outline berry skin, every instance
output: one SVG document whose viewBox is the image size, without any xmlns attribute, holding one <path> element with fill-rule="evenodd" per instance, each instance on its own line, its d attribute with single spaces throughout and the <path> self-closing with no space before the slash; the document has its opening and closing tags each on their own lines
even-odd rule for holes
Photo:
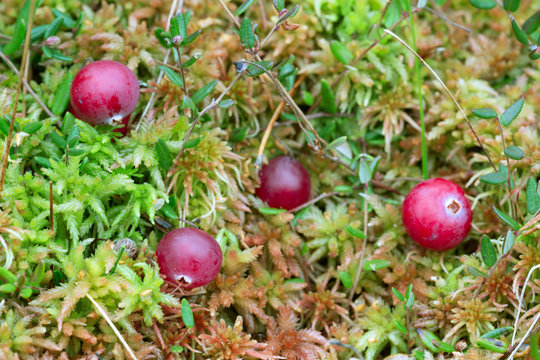
<svg viewBox="0 0 540 360">
<path fill-rule="evenodd" d="M 405 198 L 402 210 L 402 219 L 407 232 L 414 241 L 424 248 L 440 251 L 448 250 L 457 246 L 465 239 L 471 228 L 472 216 L 470 204 L 463 190 L 456 183 L 440 178 L 434 178 L 422 182 L 414 187 Z"/>
<path fill-rule="evenodd" d="M 157 246 L 156 253 L 161 274 L 165 277 L 165 280 L 174 284 L 180 283 L 184 288 L 188 289 L 203 286 L 213 281 L 219 272 L 222 264 L 222 252 L 220 247 L 216 240 L 211 236 L 203 231 L 193 228 L 180 228 L 167 233 L 160 241 Z"/>
<path fill-rule="evenodd" d="M 304 203 L 309 199 L 310 195 L 311 184 L 309 175 L 307 171 L 301 163 L 287 156 L 280 156 L 273 159 L 266 165 L 261 170 L 259 174 L 261 183 L 259 188 L 256 191 L 257 196 L 264 201 L 271 207 L 276 208 L 282 208 L 290 210 Z"/>
<path fill-rule="evenodd" d="M 107 60 L 101 60 L 89 64 L 85 66 L 78 72 L 73 81 L 70 92 L 70 104 L 74 114 L 82 120 L 93 125 L 104 124 L 113 125 L 119 122 L 133 111 L 138 101 L 140 93 L 138 81 L 134 73 L 126 66 L 118 62 Z"/>
</svg>

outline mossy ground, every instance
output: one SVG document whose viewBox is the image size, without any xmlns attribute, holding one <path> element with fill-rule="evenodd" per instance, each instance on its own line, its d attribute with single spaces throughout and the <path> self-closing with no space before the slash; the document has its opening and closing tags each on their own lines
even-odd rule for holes
<svg viewBox="0 0 540 360">
<path fill-rule="evenodd" d="M 23 57 L 23 45 L 9 46 L 20 33 L 16 25 L 23 1 L 3 0 L 0 4 L 0 103 L 2 150 L 6 147 L 10 116 L 16 103 L 16 123 L 1 196 L 0 232 L 0 359 L 131 359 L 131 351 L 137 359 L 367 359 L 419 359 L 482 360 L 508 358 L 514 345 L 525 339 L 513 358 L 538 360 L 539 274 L 540 252 L 538 227 L 540 155 L 540 63 L 528 57 L 528 48 L 513 37 L 509 15 L 502 7 L 479 11 L 467 1 L 434 1 L 412 14 L 418 53 L 433 67 L 464 110 L 486 154 L 453 101 L 425 66 L 419 65 L 429 177 L 446 177 L 464 187 L 474 209 L 473 228 L 463 245 L 443 253 L 428 251 L 412 243 L 402 226 L 400 208 L 406 193 L 423 178 L 419 95 L 413 54 L 382 29 L 389 28 L 412 45 L 411 24 L 405 1 L 306 0 L 298 3 L 300 10 L 264 41 L 278 19 L 279 1 L 253 1 L 248 10 L 236 16 L 242 1 L 179 1 L 190 14 L 186 35 L 202 30 L 195 42 L 181 47 L 181 61 L 155 29 L 167 29 L 173 0 L 45 0 L 38 4 L 32 24 L 34 30 L 25 77 L 35 96 L 24 85 L 17 102 L 18 69 Z M 69 83 L 87 58 L 117 60 L 133 70 L 141 82 L 141 99 L 129 122 L 128 136 L 121 137 L 109 127 L 91 127 L 67 114 Z M 185 226 L 190 221 L 217 238 L 224 252 L 223 268 L 214 283 L 190 292 L 163 283 L 153 250 L 167 228 Z M 258 162 L 285 153 L 301 161 L 311 174 L 313 203 L 294 213 L 268 209 L 255 195 Z M 500 127 L 496 119 L 482 119 L 472 114 L 472 109 L 492 108 L 499 114 L 523 97 L 523 109 L 509 125 Z M 236 75 L 241 60 L 257 61 L 257 56 L 278 66 L 263 76 Z M 244 31 L 235 30 L 246 17 L 255 25 L 260 48 L 253 52 Z M 535 0 L 523 0 L 514 15 L 520 24 L 540 9 Z M 271 117 L 278 116 L 261 158 L 257 154 Z M 120 252 L 114 242 L 130 238 L 129 251 Z M 512 328 L 483 340 L 483 334 L 506 327 Z M 128 346 L 124 346 L 106 318 L 113 322 Z M 489 159 L 508 183 L 494 175 Z M 519 147 L 521 152 L 503 153 L 510 146 Z M 173 75 L 159 76 L 164 65 Z M 203 109 L 210 110 L 191 127 Z M 461 26 L 451 24 L 433 13 L 440 14 Z M 374 173 L 367 166 L 380 160 Z M 292 94 L 283 107 L 284 91 Z M 196 63 L 179 72 L 194 57 Z M 220 96 L 220 107 L 211 105 Z M 290 11 L 296 3 L 285 2 Z"/>
</svg>

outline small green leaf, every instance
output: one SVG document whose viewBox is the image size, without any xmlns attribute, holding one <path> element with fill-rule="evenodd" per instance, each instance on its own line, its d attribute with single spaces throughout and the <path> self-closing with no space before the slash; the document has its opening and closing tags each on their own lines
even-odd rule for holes
<svg viewBox="0 0 540 360">
<path fill-rule="evenodd" d="M 337 106 L 336 106 L 334 93 L 331 87 L 325 79 L 321 80 L 321 93 L 322 99 L 321 106 L 323 110 L 331 114 L 335 114 L 337 110 Z"/>
<path fill-rule="evenodd" d="M 340 279 L 345 289 L 349 289 L 352 287 L 353 283 L 353 282 L 349 274 L 345 271 L 340 271 L 339 274 Z"/>
<path fill-rule="evenodd" d="M 305 283 L 305 280 L 301 278 L 291 278 L 286 280 L 285 279 L 284 284 L 293 283 Z"/>
<path fill-rule="evenodd" d="M 394 319 L 394 323 L 397 329 L 404 334 L 407 334 L 407 328 L 403 325 L 395 317 Z"/>
<path fill-rule="evenodd" d="M 185 349 L 182 346 L 178 345 L 173 345 L 172 347 L 171 345 L 170 351 L 173 353 L 179 353 L 183 351 Z"/>
<path fill-rule="evenodd" d="M 14 283 L 17 281 L 17 277 L 12 273 L 8 270 L 2 267 L 0 267 L 0 278 L 3 282 L 10 283 Z"/>
<path fill-rule="evenodd" d="M 272 0 L 275 8 L 278 12 L 282 12 L 280 11 L 283 10 L 284 6 L 284 0 Z"/>
<path fill-rule="evenodd" d="M 372 177 L 372 173 L 367 163 L 366 159 L 362 157 L 360 160 L 359 167 L 359 177 L 360 183 L 364 184 L 369 183 Z"/>
<path fill-rule="evenodd" d="M 489 338 L 481 338 L 477 340 L 477 344 L 480 348 L 489 350 L 490 351 L 498 353 L 505 353 L 507 349 L 507 345 L 503 342 L 501 340 Z"/>
<path fill-rule="evenodd" d="M 166 48 L 172 48 L 173 46 L 171 34 L 162 29 L 163 28 L 158 27 L 154 32 L 154 33 L 160 44 Z"/>
<path fill-rule="evenodd" d="M 60 28 L 63 23 L 63 19 L 61 18 L 56 18 L 47 28 L 47 29 L 44 35 L 44 39 L 46 39 L 51 36 L 53 36 L 57 34 Z"/>
<path fill-rule="evenodd" d="M 258 65 L 250 64 L 248 65 L 247 70 L 246 69 L 248 75 L 254 77 L 258 76 L 264 73 L 266 71 L 263 69 L 269 70 L 273 64 L 272 61 L 257 61 L 259 62 L 254 63 Z"/>
<path fill-rule="evenodd" d="M 482 335 L 481 334 L 481 338 L 494 338 L 494 339 L 506 334 L 507 334 L 513 331 L 513 327 L 508 326 L 506 327 L 498 328 L 490 331 Z"/>
<path fill-rule="evenodd" d="M 341 43 L 337 41 L 332 41 L 330 45 L 331 50 L 333 54 L 336 58 L 339 61 L 343 64 L 347 65 L 348 64 L 353 60 L 353 56 L 347 48 L 346 46 Z"/>
<path fill-rule="evenodd" d="M 198 146 L 202 139 L 202 136 L 199 136 L 199 137 L 191 139 L 190 139 L 184 143 L 184 148 L 188 149 L 189 148 L 193 148 L 197 146 Z"/>
<path fill-rule="evenodd" d="M 425 360 L 425 353 L 421 351 L 417 350 L 416 349 L 413 353 L 414 358 L 417 360 Z M 436 2 L 441 1 L 441 0 L 436 0 Z M 444 1 L 446 0 L 443 0 Z"/>
<path fill-rule="evenodd" d="M 17 289 L 15 285 L 10 283 L 6 284 L 4 284 L 0 285 L 0 293 L 13 293 Z"/>
<path fill-rule="evenodd" d="M 314 103 L 314 99 L 313 95 L 309 92 L 304 90 L 302 93 L 304 103 L 309 106 L 310 106 Z"/>
<path fill-rule="evenodd" d="M 19 293 L 21 297 L 27 299 L 31 297 L 32 293 L 32 288 L 28 287 L 25 287 L 21 289 Z"/>
<path fill-rule="evenodd" d="M 201 101 L 213 91 L 216 86 L 218 82 L 218 80 L 214 80 L 204 86 L 192 95 L 192 99 L 194 104 L 198 104 Z"/>
<path fill-rule="evenodd" d="M 388 267 L 391 263 L 387 260 L 383 259 L 372 259 L 374 260 L 366 261 L 363 265 L 363 270 L 368 271 L 374 271 Z"/>
<path fill-rule="evenodd" d="M 9 134 L 10 122 L 3 117 L 1 117 L 0 120 L 0 131 L 6 136 Z"/>
<path fill-rule="evenodd" d="M 181 302 L 181 311 L 182 319 L 186 327 L 189 329 L 193 328 L 194 324 L 194 319 L 192 311 L 190 306 L 188 302 L 184 297 Z"/>
<path fill-rule="evenodd" d="M 514 244 L 515 240 L 515 236 L 512 230 L 508 230 L 505 239 L 503 249 L 503 255 L 505 255 L 510 251 Z"/>
<path fill-rule="evenodd" d="M 31 134 L 37 132 L 38 130 L 42 128 L 43 124 L 40 122 L 34 122 L 23 126 L 22 131 L 26 133 Z"/>
<path fill-rule="evenodd" d="M 486 184 L 496 185 L 505 183 L 508 179 L 508 171 L 505 165 L 501 163 L 499 165 L 499 171 L 495 173 L 492 173 L 484 175 L 479 178 L 481 182 L 488 183 Z"/>
<path fill-rule="evenodd" d="M 483 235 L 481 239 L 481 253 L 484 264 L 489 268 L 495 264 L 497 260 L 497 255 L 494 247 L 490 239 L 487 235 Z"/>
<path fill-rule="evenodd" d="M 68 155 L 73 156 L 79 156 L 85 153 L 85 150 L 81 149 L 69 149 L 68 154 Z"/>
<path fill-rule="evenodd" d="M 479 9 L 485 10 L 489 10 L 494 8 L 497 5 L 495 1 L 493 0 L 470 0 L 470 3 L 475 7 Z"/>
<path fill-rule="evenodd" d="M 255 36 L 253 32 L 253 29 L 251 21 L 246 16 L 242 21 L 240 29 L 240 40 L 242 45 L 247 49 L 251 49 L 254 47 L 255 43 Z"/>
<path fill-rule="evenodd" d="M 529 35 L 535 32 L 540 26 L 540 10 L 538 10 L 531 16 L 522 24 L 522 29 Z"/>
<path fill-rule="evenodd" d="M 196 110 L 196 107 L 193 101 L 189 96 L 185 95 L 184 95 L 181 107 L 181 109 L 187 109 Z"/>
<path fill-rule="evenodd" d="M 181 77 L 178 73 L 166 66 L 163 65 L 159 67 L 160 70 L 164 72 L 171 81 L 172 82 L 176 85 L 180 87 L 183 87 L 183 82 Z"/>
<path fill-rule="evenodd" d="M 42 46 L 42 50 L 44 54 L 47 58 L 54 58 L 63 61 L 72 61 L 72 58 L 63 54 L 59 51 L 53 48 L 50 48 L 46 46 Z"/>
<path fill-rule="evenodd" d="M 498 217 L 504 222 L 514 229 L 514 230 L 519 231 L 520 227 L 518 223 L 511 217 L 494 206 L 493 207 L 493 208 Z"/>
<path fill-rule="evenodd" d="M 392 291 L 394 294 L 399 300 L 404 302 L 405 301 L 405 297 L 397 290 L 398 289 L 392 288 Z"/>
<path fill-rule="evenodd" d="M 520 4 L 520 0 L 504 0 L 503 2 L 503 6 L 505 10 L 512 12 L 514 12 L 518 10 Z"/>
<path fill-rule="evenodd" d="M 353 228 L 349 225 L 347 223 L 346 227 L 346 231 L 351 235 L 354 237 L 362 239 L 366 238 L 365 237 L 365 235 L 361 230 Z"/>
<path fill-rule="evenodd" d="M 299 10 L 299 5 L 297 4 L 290 10 L 289 10 L 284 14 L 280 17 L 276 23 L 276 26 L 279 26 L 289 18 L 295 17 Z"/>
<path fill-rule="evenodd" d="M 288 211 L 285 209 L 280 209 L 268 207 L 262 207 L 264 208 L 259 208 L 259 212 L 262 214 L 267 215 L 276 215 Z"/>
<path fill-rule="evenodd" d="M 447 343 L 440 340 L 439 341 L 435 340 L 435 343 L 436 345 L 441 351 L 450 353 L 455 351 L 455 349 L 452 345 Z"/>
<path fill-rule="evenodd" d="M 254 1 L 255 0 L 247 0 L 235 11 L 235 15 L 239 16 L 240 15 L 246 11 L 251 6 Z"/>
<path fill-rule="evenodd" d="M 52 164 L 51 164 L 49 159 L 47 158 L 37 156 L 33 158 L 36 162 L 37 163 L 42 166 L 48 168 L 52 168 Z"/>
<path fill-rule="evenodd" d="M 231 99 L 227 99 L 220 101 L 220 103 L 218 105 L 219 108 L 227 108 L 234 105 L 234 101 Z"/>
<path fill-rule="evenodd" d="M 67 144 L 65 139 L 59 135 L 58 134 L 54 129 L 52 132 L 51 130 L 50 136 L 53 141 L 59 148 L 64 149 L 65 149 Z"/>
<path fill-rule="evenodd" d="M 38 40 L 43 38 L 48 28 L 49 28 L 49 24 L 45 24 L 45 25 L 34 26 L 32 29 L 31 34 L 31 43 L 33 43 Z"/>
<path fill-rule="evenodd" d="M 201 30 L 197 30 L 189 35 L 185 36 L 181 44 L 181 46 L 186 46 L 194 42 L 198 37 L 201 33 Z"/>
<path fill-rule="evenodd" d="M 519 100 L 514 103 L 508 108 L 505 111 L 501 116 L 500 120 L 503 125 L 506 126 L 510 125 L 513 120 L 518 116 L 522 109 L 524 104 L 524 98 L 520 98 Z"/>
<path fill-rule="evenodd" d="M 496 111 L 490 108 L 483 108 L 479 109 L 473 109 L 472 111 L 474 115 L 483 119 L 489 119 L 497 117 L 498 115 Z"/>
<path fill-rule="evenodd" d="M 237 143 L 242 141 L 246 138 L 248 129 L 247 127 L 241 127 L 237 128 L 234 128 L 231 133 L 230 140 L 231 141 Z"/>
<path fill-rule="evenodd" d="M 66 112 L 66 113 L 62 122 L 61 129 L 62 133 L 65 134 L 69 133 L 74 125 L 75 123 L 75 116 L 69 112 Z"/>
<path fill-rule="evenodd" d="M 525 45 L 528 45 L 529 43 L 527 34 L 522 30 L 514 19 L 511 22 L 512 28 L 514 35 L 519 42 Z"/>
<path fill-rule="evenodd" d="M 438 347 L 434 345 L 434 341 L 439 340 L 440 342 L 440 339 L 433 333 L 427 330 L 417 328 L 416 331 L 422 342 L 425 346 L 427 348 L 431 351 L 435 353 L 441 352 L 440 351 Z"/>
<path fill-rule="evenodd" d="M 526 196 L 527 210 L 529 214 L 533 214 L 540 209 L 540 197 L 537 192 L 537 185 L 535 179 L 531 177 L 531 178 L 528 179 L 526 189 Z"/>
<path fill-rule="evenodd" d="M 351 193 L 353 190 L 354 189 L 350 186 L 346 185 L 338 185 L 333 188 L 333 191 L 343 193 Z"/>
<path fill-rule="evenodd" d="M 467 270 L 470 274 L 474 276 L 479 277 L 487 278 L 487 274 L 476 268 L 471 266 L 467 266 Z"/>
<path fill-rule="evenodd" d="M 57 9 L 53 8 L 52 9 L 52 13 L 54 14 L 55 18 L 58 18 L 62 19 L 63 24 L 66 28 L 71 29 L 76 27 L 76 23 L 70 16 L 63 12 Z"/>
<path fill-rule="evenodd" d="M 70 131 L 69 135 L 67 137 L 66 142 L 70 149 L 75 147 L 78 143 L 80 138 L 80 134 L 78 126 L 73 126 Z"/>
<path fill-rule="evenodd" d="M 525 154 L 522 149 L 518 147 L 513 145 L 509 145 L 504 151 L 505 155 L 512 159 L 516 160 L 520 160 L 524 158 L 525 156 Z"/>
<path fill-rule="evenodd" d="M 173 206 L 169 203 L 165 203 L 161 208 L 160 210 L 162 211 L 164 215 L 172 219 L 177 219 L 178 217 Z"/>
<path fill-rule="evenodd" d="M 158 140 L 155 145 L 159 165 L 165 170 L 167 170 L 172 166 L 173 160 L 166 144 L 162 139 L 158 139 Z"/>
</svg>

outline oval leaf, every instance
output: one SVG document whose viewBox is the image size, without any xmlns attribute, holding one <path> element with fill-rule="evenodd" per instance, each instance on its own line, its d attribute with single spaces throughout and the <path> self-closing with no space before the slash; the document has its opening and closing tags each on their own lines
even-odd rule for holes
<svg viewBox="0 0 540 360">
<path fill-rule="evenodd" d="M 495 1 L 493 0 L 470 0 L 470 3 L 475 7 L 479 9 L 487 10 L 492 9 L 497 5 Z"/>
<path fill-rule="evenodd" d="M 353 56 L 349 51 L 346 46 L 341 43 L 337 41 L 332 41 L 330 47 L 333 54 L 336 58 L 337 60 L 346 65 L 350 63 L 353 59 Z"/>
<path fill-rule="evenodd" d="M 495 264 L 497 260 L 497 257 L 495 249 L 490 239 L 487 235 L 483 235 L 481 239 L 481 253 L 484 264 L 489 268 Z"/>
<path fill-rule="evenodd" d="M 501 116 L 500 120 L 503 125 L 506 126 L 510 125 L 513 120 L 518 116 L 522 109 L 524 104 L 524 98 L 520 98 L 519 100 L 514 103 L 507 109 L 505 111 Z"/>
<path fill-rule="evenodd" d="M 368 271 L 374 271 L 388 267 L 391 263 L 387 260 L 383 259 L 372 259 L 374 260 L 366 261 L 363 265 L 363 270 Z"/>
<path fill-rule="evenodd" d="M 159 67 L 160 70 L 164 72 L 171 81 L 172 82 L 176 85 L 180 87 L 183 87 L 183 82 L 181 77 L 178 73 L 166 66 L 163 65 Z"/>
<path fill-rule="evenodd" d="M 516 160 L 520 160 L 524 158 L 525 156 L 525 154 L 522 149 L 516 146 L 512 145 L 510 146 L 508 146 L 504 151 L 505 155 L 512 159 Z"/>
<path fill-rule="evenodd" d="M 474 115 L 483 119 L 489 119 L 497 117 L 498 115 L 496 111 L 490 108 L 484 108 L 480 109 L 473 109 L 472 111 Z"/>
<path fill-rule="evenodd" d="M 181 311 L 182 319 L 185 325 L 188 329 L 193 328 L 194 324 L 194 319 L 192 311 L 190 306 L 188 302 L 184 297 L 181 302 Z"/>
</svg>

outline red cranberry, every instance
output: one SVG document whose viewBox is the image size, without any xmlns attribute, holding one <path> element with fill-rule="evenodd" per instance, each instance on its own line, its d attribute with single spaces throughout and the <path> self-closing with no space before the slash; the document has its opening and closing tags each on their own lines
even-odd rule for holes
<svg viewBox="0 0 540 360">
<path fill-rule="evenodd" d="M 470 204 L 463 191 L 456 183 L 440 178 L 435 178 L 424 181 L 413 188 L 406 197 L 402 209 L 402 219 L 407 232 L 413 240 L 423 247 L 434 250 L 442 251 L 456 247 L 465 239 L 471 227 L 472 215 Z"/>
<path fill-rule="evenodd" d="M 78 72 L 73 81 L 70 92 L 70 103 L 75 115 L 82 120 L 93 125 L 104 124 L 113 125 L 119 122 L 133 111 L 138 101 L 140 92 L 138 81 L 135 75 L 129 68 L 122 64 L 114 61 L 106 60 L 101 60 L 89 64 L 85 66 Z"/>
<path fill-rule="evenodd" d="M 192 228 L 180 228 L 167 233 L 160 241 L 156 249 L 156 253 L 161 273 L 168 282 L 180 284 L 187 289 L 203 286 L 213 281 L 219 272 L 222 264 L 222 252 L 220 247 L 216 240 L 208 234 L 198 229 Z"/>
<path fill-rule="evenodd" d="M 266 165 L 262 169 L 259 174 L 261 183 L 259 188 L 256 191 L 257 196 L 264 201 L 271 207 L 276 208 L 282 208 L 290 210 L 304 203 L 309 199 L 311 186 L 309 174 L 301 163 L 287 156 L 280 156 L 273 159 Z"/>
</svg>

